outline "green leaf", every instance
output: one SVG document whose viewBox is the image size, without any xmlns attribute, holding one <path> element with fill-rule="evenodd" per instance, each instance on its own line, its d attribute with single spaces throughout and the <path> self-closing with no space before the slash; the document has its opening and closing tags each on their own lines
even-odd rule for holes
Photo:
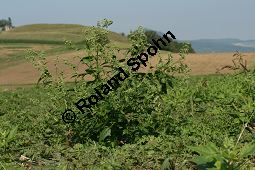
<svg viewBox="0 0 255 170">
<path fill-rule="evenodd" d="M 222 162 L 221 161 L 217 161 L 216 160 L 215 165 L 217 169 L 221 169 L 222 165 Z"/>
<path fill-rule="evenodd" d="M 102 142 L 106 137 L 111 136 L 111 130 L 108 126 L 108 128 L 106 128 L 100 133 L 99 138 L 99 142 Z"/>
<path fill-rule="evenodd" d="M 216 155 L 218 151 L 218 150 L 215 144 L 213 143 L 209 143 L 208 145 L 204 146 L 200 146 L 192 147 L 194 146 L 189 146 L 190 149 L 198 153 L 202 156 L 205 155 L 203 156 Z"/>
<path fill-rule="evenodd" d="M 249 156 L 250 155 L 254 155 L 255 151 L 255 143 L 253 144 L 249 144 L 243 147 L 240 152 L 240 156 L 245 157 Z"/>
<path fill-rule="evenodd" d="M 96 70 L 94 69 L 88 69 L 84 71 L 88 74 L 92 74 L 96 72 Z"/>
<path fill-rule="evenodd" d="M 84 63 L 84 64 L 91 63 L 89 62 L 93 61 L 93 56 L 85 56 L 87 57 L 83 57 L 80 61 Z"/>
<path fill-rule="evenodd" d="M 224 148 L 228 149 L 232 149 L 234 146 L 234 140 L 231 138 L 225 138 L 223 144 Z"/>
<path fill-rule="evenodd" d="M 166 158 L 161 166 L 161 170 L 174 170 L 174 163 L 169 159 L 171 158 L 167 158 L 167 160 Z"/>
<path fill-rule="evenodd" d="M 194 100 L 195 102 L 199 102 L 203 100 L 200 98 L 195 98 Z"/>
<path fill-rule="evenodd" d="M 7 137 L 7 141 L 9 142 L 14 139 L 15 136 L 17 132 L 18 126 L 17 126 L 13 128 L 9 133 Z"/>
<path fill-rule="evenodd" d="M 191 160 L 198 165 L 206 164 L 213 161 L 213 158 L 209 156 L 198 156 L 193 159 Z"/>
</svg>

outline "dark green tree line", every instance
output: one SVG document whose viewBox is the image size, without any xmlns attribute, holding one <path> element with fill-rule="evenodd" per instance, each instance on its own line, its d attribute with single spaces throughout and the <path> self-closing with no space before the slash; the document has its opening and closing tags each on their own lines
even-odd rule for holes
<svg viewBox="0 0 255 170">
<path fill-rule="evenodd" d="M 0 28 L 2 28 L 6 26 L 13 27 L 11 18 L 9 16 L 8 19 L 1 19 L 0 22 Z"/>
<path fill-rule="evenodd" d="M 175 41 L 174 41 L 170 43 L 169 44 L 169 45 L 162 47 L 163 50 L 178 53 L 180 50 L 184 45 L 184 43 L 179 42 Z M 156 40 L 162 37 L 155 31 L 153 30 L 147 30 L 146 29 L 145 34 L 147 38 L 148 43 L 153 44 L 154 44 L 152 40 L 152 39 Z M 189 46 L 188 51 L 190 53 L 195 53 L 194 49 L 192 48 L 191 44 L 185 44 L 188 45 Z"/>
</svg>

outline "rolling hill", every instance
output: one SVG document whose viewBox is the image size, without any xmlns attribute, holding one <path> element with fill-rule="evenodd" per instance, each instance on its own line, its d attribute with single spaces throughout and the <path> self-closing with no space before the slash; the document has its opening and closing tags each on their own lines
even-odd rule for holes
<svg viewBox="0 0 255 170">
<path fill-rule="evenodd" d="M 15 29 L 5 32 L 0 32 L 0 43 L 26 43 L 47 44 L 63 44 L 65 40 L 71 41 L 75 43 L 78 43 L 82 41 L 84 35 L 82 31 L 88 29 L 88 26 L 77 25 L 73 24 L 31 24 L 33 25 L 28 25 L 17 27 Z M 111 41 L 111 42 L 120 47 L 128 47 L 128 42 L 127 38 L 119 34 L 114 32 L 110 32 L 109 37 Z"/>
</svg>

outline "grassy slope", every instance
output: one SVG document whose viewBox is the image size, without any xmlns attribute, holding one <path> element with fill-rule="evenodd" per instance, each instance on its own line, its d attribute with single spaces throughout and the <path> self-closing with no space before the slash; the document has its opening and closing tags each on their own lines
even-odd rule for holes
<svg viewBox="0 0 255 170">
<path fill-rule="evenodd" d="M 30 49 L 43 50 L 49 55 L 64 53 L 68 52 L 68 49 L 65 48 L 64 41 L 66 40 L 71 41 L 75 43 L 78 43 L 82 41 L 84 35 L 81 33 L 89 27 L 85 26 L 72 24 L 34 24 L 32 25 L 28 25 L 17 27 L 11 31 L 5 32 L 0 32 L 0 69 L 4 69 L 10 66 L 18 64 L 24 61 L 25 50 Z M 124 37 L 119 34 L 114 32 L 110 32 L 109 36 L 111 43 L 115 45 L 120 48 L 128 48 L 129 44 L 126 37 Z"/>
<path fill-rule="evenodd" d="M 88 27 L 86 26 L 70 24 L 35 24 L 31 25 L 27 25 L 19 27 L 16 28 L 10 31 L 0 33 L 0 42 L 17 42 L 27 43 L 29 42 L 34 43 L 59 44 L 63 43 L 64 40 L 70 40 L 68 41 L 78 42 L 82 41 L 83 37 L 82 31 L 88 29 Z M 128 45 L 128 43 L 127 39 L 119 34 L 114 32 L 110 32 L 110 34 L 109 38 L 110 38 L 112 42 L 119 44 L 122 46 Z"/>
</svg>

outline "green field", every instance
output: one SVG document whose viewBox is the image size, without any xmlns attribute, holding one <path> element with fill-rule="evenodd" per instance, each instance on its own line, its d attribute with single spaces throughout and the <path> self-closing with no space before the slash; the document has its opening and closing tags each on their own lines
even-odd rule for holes
<svg viewBox="0 0 255 170">
<path fill-rule="evenodd" d="M 65 39 L 72 40 L 77 46 L 85 49 L 88 55 L 80 62 L 90 67 L 84 72 L 98 78 L 89 82 L 82 80 L 71 83 L 64 83 L 60 73 L 58 81 L 53 81 L 47 71 L 46 65 L 42 64 L 41 81 L 37 86 L 29 84 L 27 87 L 5 92 L 4 87 L 0 87 L 0 169 L 57 169 L 61 170 L 74 169 L 127 169 L 138 170 L 151 169 L 176 170 L 183 169 L 209 169 L 222 170 L 255 169 L 255 156 L 254 131 L 251 126 L 254 121 L 255 101 L 255 72 L 254 67 L 248 70 L 238 69 L 235 74 L 196 76 L 190 76 L 186 72 L 187 68 L 183 61 L 176 63 L 169 59 L 168 62 L 159 62 L 154 73 L 130 73 L 130 77 L 121 83 L 116 90 L 111 91 L 105 98 L 92 108 L 92 116 L 80 113 L 74 104 L 78 100 L 89 96 L 94 92 L 94 88 L 106 82 L 108 78 L 104 77 L 106 68 L 113 70 L 121 66 L 127 70 L 127 66 L 112 56 L 120 52 L 103 41 L 108 38 L 120 48 L 126 48 L 136 55 L 146 47 L 143 40 L 143 33 L 138 31 L 133 33 L 130 40 L 116 33 L 109 32 L 109 36 L 104 34 L 98 29 L 93 33 L 91 28 L 78 25 L 43 25 L 22 26 L 6 33 L 0 33 L 0 48 L 4 56 L 0 59 L 2 68 L 25 61 L 25 51 L 14 51 L 28 49 L 42 49 L 42 43 L 47 56 L 73 51 L 60 44 Z M 67 109 L 71 109 L 77 113 L 76 123 L 68 124 L 63 122 L 61 115 Z M 84 47 L 80 44 L 83 40 L 80 31 L 84 28 L 92 32 L 89 47 Z M 35 55 L 33 59 L 41 61 L 39 57 Z M 129 59 L 131 54 L 125 54 Z M 188 55 L 184 52 L 179 55 Z M 111 75 L 117 72 L 112 70 Z"/>
<path fill-rule="evenodd" d="M 80 43 L 83 39 L 83 31 L 87 30 L 88 28 L 87 26 L 67 24 L 35 24 L 31 25 L 27 25 L 18 27 L 10 31 L 6 32 L 0 32 L 0 43 L 23 43 L 44 44 L 64 44 L 65 39 L 66 40 L 71 41 L 75 43 Z M 109 37 L 114 44 L 119 45 L 122 47 L 127 47 L 129 46 L 127 38 L 122 36 L 121 35 L 114 32 L 110 32 Z"/>
<path fill-rule="evenodd" d="M 128 103 L 123 99 L 118 98 L 119 92 L 113 94 L 98 106 L 103 107 L 111 102 L 117 105 L 108 109 L 111 113 L 107 116 L 110 122 L 105 122 L 97 120 L 101 115 L 97 111 L 94 118 L 83 120 L 85 116 L 79 113 L 77 119 L 82 119 L 84 124 L 71 126 L 64 123 L 61 119 L 61 112 L 64 108 L 63 102 L 59 101 L 55 97 L 59 92 L 41 88 L 21 89 L 14 92 L 1 92 L 0 102 L 1 104 L 0 112 L 1 116 L 1 132 L 8 132 L 18 125 L 18 130 L 14 135 L 12 141 L 5 143 L 5 138 L 1 138 L 1 163 L 8 168 L 8 162 L 12 164 L 11 168 L 22 161 L 17 160 L 22 154 L 33 160 L 33 167 L 40 167 L 44 169 L 53 169 L 60 164 L 64 165 L 68 162 L 69 166 L 79 169 L 86 166 L 86 169 L 118 169 L 125 167 L 128 169 L 158 169 L 162 163 L 167 158 L 171 158 L 179 169 L 193 166 L 187 161 L 196 155 L 187 146 L 204 145 L 211 141 L 223 149 L 223 144 L 225 138 L 233 139 L 235 143 L 246 120 L 254 110 L 254 74 L 249 77 L 243 75 L 201 78 L 189 78 L 184 80 L 181 78 L 176 80 L 172 89 L 169 89 L 168 93 L 161 95 L 162 99 L 160 110 L 150 111 L 151 107 L 157 107 L 152 103 L 147 105 L 140 103 L 140 109 L 133 112 L 140 116 L 132 119 L 138 123 L 129 124 L 129 135 L 134 135 L 135 139 L 128 141 L 124 146 L 110 147 L 105 147 L 107 140 L 105 142 L 95 143 L 85 136 L 93 136 L 93 127 L 93 123 L 107 127 L 117 120 L 111 118 L 112 114 L 121 114 L 122 109 L 116 104 L 118 103 L 128 107 L 129 105 L 135 108 L 139 103 Z M 242 146 L 253 140 L 254 135 L 245 130 L 238 145 Z M 69 129 L 79 132 L 79 136 L 72 134 L 68 134 Z M 129 100 L 137 101 L 138 98 L 143 98 L 142 93 L 135 98 Z M 103 129 L 95 126 L 95 130 Z M 254 159 L 250 158 L 250 163 L 254 162 Z M 46 165 L 39 165 L 42 161 Z M 78 128 L 77 126 L 83 127 L 83 130 Z M 92 130 L 91 132 L 87 132 L 88 128 Z M 118 125 L 124 125 L 120 121 Z M 145 102 L 150 102 L 144 98 Z M 202 84 L 206 81 L 207 85 Z M 115 101 L 117 97 L 119 102 Z"/>
<path fill-rule="evenodd" d="M 87 26 L 67 24 L 35 24 L 31 25 L 27 25 L 18 27 L 10 31 L 6 32 L 0 32 L 0 69 L 4 69 L 11 66 L 18 64 L 25 61 L 26 50 L 29 49 L 43 50 L 47 55 L 51 55 L 62 54 L 70 51 L 65 44 L 65 40 L 70 41 L 78 46 L 82 46 L 83 42 L 82 41 L 84 36 L 83 32 L 89 28 Z M 121 49 L 127 49 L 130 45 L 126 37 L 114 32 L 109 32 L 109 39 L 111 40 L 111 44 L 116 46 Z M 41 47 L 44 46 L 44 48 Z"/>
</svg>

